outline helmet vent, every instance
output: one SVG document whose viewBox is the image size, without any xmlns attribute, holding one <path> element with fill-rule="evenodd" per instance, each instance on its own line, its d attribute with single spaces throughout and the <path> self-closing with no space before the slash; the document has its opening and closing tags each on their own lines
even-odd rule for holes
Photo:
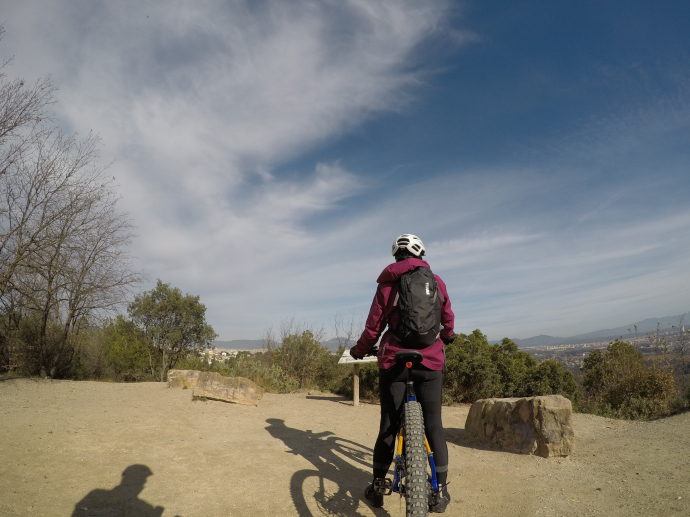
<svg viewBox="0 0 690 517">
<path fill-rule="evenodd" d="M 392 254 L 395 256 L 398 251 L 402 249 L 406 249 L 414 255 L 418 257 L 425 255 L 425 249 L 423 243 L 417 236 L 410 234 L 403 234 L 396 239 L 392 247 Z"/>
</svg>

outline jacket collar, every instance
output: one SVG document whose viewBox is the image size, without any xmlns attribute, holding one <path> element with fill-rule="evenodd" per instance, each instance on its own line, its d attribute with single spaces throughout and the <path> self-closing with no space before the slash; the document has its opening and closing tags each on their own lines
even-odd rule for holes
<svg viewBox="0 0 690 517">
<path fill-rule="evenodd" d="M 393 263 L 386 267 L 377 279 L 377 283 L 381 283 L 397 281 L 397 280 L 401 275 L 418 267 L 423 267 L 430 268 L 429 264 L 424 260 L 417 258 L 409 258 L 398 262 Z"/>
</svg>

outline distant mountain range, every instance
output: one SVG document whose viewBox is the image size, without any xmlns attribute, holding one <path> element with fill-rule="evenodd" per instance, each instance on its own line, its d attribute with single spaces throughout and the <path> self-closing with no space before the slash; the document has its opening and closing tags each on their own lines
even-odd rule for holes
<svg viewBox="0 0 690 517">
<path fill-rule="evenodd" d="M 557 337 L 545 335 L 541 335 L 523 339 L 512 339 L 519 347 L 524 348 L 539 346 L 567 344 L 577 344 L 604 341 L 616 339 L 621 337 L 625 338 L 638 336 L 641 337 L 646 334 L 656 332 L 658 323 L 661 331 L 676 330 L 671 326 L 677 326 L 680 318 L 676 315 L 667 317 L 646 319 L 641 321 L 635 322 L 625 326 L 609 329 L 604 329 L 592 332 L 566 337 Z M 690 327 L 690 318 L 687 318 L 686 328 Z M 637 327 L 637 332 L 635 329 L 635 324 Z"/>
<path fill-rule="evenodd" d="M 617 328 L 599 330 L 592 332 L 566 337 L 557 337 L 546 335 L 540 335 L 524 339 L 511 339 L 521 348 L 541 346 L 567 344 L 575 344 L 604 341 L 620 338 L 635 337 L 635 325 L 637 325 L 637 336 L 642 338 L 645 334 L 655 332 L 658 323 L 661 331 L 667 331 L 678 325 L 678 315 L 659 318 L 650 318 Z M 213 341 L 212 344 L 218 349 L 254 350 L 262 348 L 263 339 L 245 340 Z M 324 342 L 323 345 L 333 351 L 337 351 L 339 342 L 334 338 Z M 687 317 L 686 328 L 690 328 L 690 310 Z M 493 339 L 489 342 L 496 342 L 501 341 Z M 353 341 L 349 346 L 355 345 Z"/>
</svg>

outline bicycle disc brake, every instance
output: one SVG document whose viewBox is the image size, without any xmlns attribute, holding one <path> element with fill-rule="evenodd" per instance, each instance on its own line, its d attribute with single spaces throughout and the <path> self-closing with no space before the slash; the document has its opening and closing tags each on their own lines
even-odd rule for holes
<svg viewBox="0 0 690 517">
<path fill-rule="evenodd" d="M 395 459 L 395 478 L 396 482 L 393 487 L 393 490 L 400 494 L 402 498 L 405 494 L 405 487 L 403 481 L 404 476 L 405 478 L 405 460 L 402 455 L 398 455 Z"/>
</svg>

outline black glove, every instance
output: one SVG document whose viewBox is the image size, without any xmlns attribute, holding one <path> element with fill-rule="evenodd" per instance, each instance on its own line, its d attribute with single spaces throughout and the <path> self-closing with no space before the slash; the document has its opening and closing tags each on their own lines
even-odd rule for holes
<svg viewBox="0 0 690 517">
<path fill-rule="evenodd" d="M 449 345 L 450 343 L 454 342 L 457 336 L 454 332 L 450 337 L 446 338 L 442 338 L 442 340 L 445 345 Z"/>
<path fill-rule="evenodd" d="M 350 354 L 354 359 L 358 360 L 363 359 L 364 356 L 358 355 L 355 351 L 356 345 L 350 348 Z"/>
</svg>

